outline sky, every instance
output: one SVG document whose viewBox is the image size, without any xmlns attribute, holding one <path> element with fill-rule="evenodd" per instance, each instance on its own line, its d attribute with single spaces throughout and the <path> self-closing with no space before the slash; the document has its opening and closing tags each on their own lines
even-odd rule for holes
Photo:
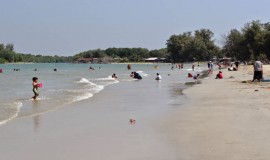
<svg viewBox="0 0 270 160">
<path fill-rule="evenodd" d="M 166 41 L 172 35 L 204 28 L 212 30 L 215 34 L 216 44 L 221 45 L 222 39 L 222 35 L 226 34 L 233 28 L 241 29 L 245 24 L 254 20 L 261 20 L 261 22 L 269 22 L 270 10 L 270 1 L 266 0 L 259 0 L 255 1 L 247 0 L 0 0 L 0 43 L 13 43 L 15 47 L 15 51 L 21 53 L 26 53 L 50 55 L 60 55 L 67 56 L 91 49 L 105 49 L 111 47 L 141 47 L 151 49 L 158 49 L 166 47 Z"/>
</svg>

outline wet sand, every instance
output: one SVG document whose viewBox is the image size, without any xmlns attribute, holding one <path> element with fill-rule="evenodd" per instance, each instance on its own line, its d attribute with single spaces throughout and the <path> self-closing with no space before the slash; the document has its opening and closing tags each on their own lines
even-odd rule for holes
<svg viewBox="0 0 270 160">
<path fill-rule="evenodd" d="M 241 66 L 240 70 L 236 72 L 223 71 L 224 79 L 220 80 L 213 79 L 217 71 L 200 85 L 195 86 L 183 92 L 190 98 L 190 102 L 183 106 L 167 118 L 163 125 L 163 130 L 168 131 L 172 141 L 180 155 L 179 159 L 184 160 L 268 160 L 270 156 L 270 103 L 269 99 L 270 95 L 270 83 L 243 83 L 241 81 L 252 80 L 253 76 L 252 66 Z M 270 66 L 264 66 L 264 75 L 270 75 Z"/>
<path fill-rule="evenodd" d="M 177 160 L 177 153 L 169 142 L 165 132 L 157 132 L 153 124 L 157 121 L 161 119 L 168 109 L 168 98 L 170 95 L 166 86 L 159 86 L 163 83 L 154 81 L 153 86 L 146 87 L 143 80 L 137 82 L 125 82 L 110 86 L 89 100 L 81 101 L 52 112 L 37 116 L 12 121 L 0 127 L 0 151 L 1 159 L 6 160 L 27 160 L 31 159 L 46 160 L 75 160 L 73 159 L 87 160 L 91 159 L 96 160 L 140 160 L 144 159 L 153 160 L 161 160 L 166 159 L 173 160 Z M 129 124 L 129 118 L 136 119 L 136 124 Z M 119 84 L 127 90 L 122 89 L 116 92 Z"/>
</svg>

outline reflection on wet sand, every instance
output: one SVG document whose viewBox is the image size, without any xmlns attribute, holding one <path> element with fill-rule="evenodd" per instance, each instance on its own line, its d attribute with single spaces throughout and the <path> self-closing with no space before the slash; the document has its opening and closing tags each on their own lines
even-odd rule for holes
<svg viewBox="0 0 270 160">
<path fill-rule="evenodd" d="M 37 115 L 33 117 L 33 127 L 34 131 L 38 131 L 39 127 L 40 127 L 40 123 L 41 115 Z M 33 106 L 32 110 L 33 108 L 33 113 L 36 113 L 37 109 L 38 111 L 41 105 L 41 102 L 39 101 L 33 101 Z"/>
</svg>

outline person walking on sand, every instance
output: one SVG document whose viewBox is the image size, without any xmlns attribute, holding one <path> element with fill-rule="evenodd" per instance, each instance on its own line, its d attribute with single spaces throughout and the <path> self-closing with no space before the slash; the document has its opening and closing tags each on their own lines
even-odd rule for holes
<svg viewBox="0 0 270 160">
<path fill-rule="evenodd" d="M 258 80 L 260 82 L 262 80 L 263 74 L 263 69 L 262 62 L 260 61 L 255 61 L 254 64 L 254 74 L 252 82 L 255 82 L 253 81 Z"/>
</svg>

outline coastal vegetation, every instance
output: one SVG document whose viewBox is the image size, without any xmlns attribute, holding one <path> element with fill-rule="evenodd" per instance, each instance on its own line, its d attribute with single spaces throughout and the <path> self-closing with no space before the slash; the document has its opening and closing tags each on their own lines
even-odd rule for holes
<svg viewBox="0 0 270 160">
<path fill-rule="evenodd" d="M 235 60 L 246 61 L 252 61 L 256 59 L 261 59 L 266 60 L 270 58 L 270 22 L 266 23 L 262 23 L 259 21 L 253 21 L 246 24 L 240 29 L 233 29 L 227 34 L 222 36 L 223 40 L 222 46 L 218 46 L 214 38 L 214 33 L 208 29 L 195 30 L 194 32 L 185 32 L 181 34 L 170 36 L 166 44 L 166 48 L 154 50 L 149 50 L 145 48 L 117 48 L 99 49 L 84 51 L 73 56 L 66 57 L 64 56 L 48 56 L 27 54 L 15 53 L 13 44 L 0 44 L 0 63 L 21 62 L 51 63 L 74 62 L 81 58 L 98 58 L 102 62 L 103 60 L 107 62 L 117 61 L 118 62 L 141 62 L 150 57 L 156 57 L 165 59 L 169 62 L 180 62 L 201 61 L 208 60 L 214 57 L 221 58 L 226 57 L 230 57 Z"/>
<path fill-rule="evenodd" d="M 109 48 L 105 50 L 98 49 L 96 50 L 89 50 L 75 55 L 74 58 L 74 59 L 83 58 L 100 58 L 109 57 L 113 59 L 119 60 L 122 62 L 129 62 L 127 61 L 133 62 L 137 62 L 144 61 L 144 59 L 151 57 L 168 58 L 171 56 L 165 47 L 164 49 L 154 50 L 149 51 L 148 49 L 144 48 Z"/>
<path fill-rule="evenodd" d="M 227 36 L 225 36 L 224 46 L 222 51 L 226 56 L 243 61 L 252 61 L 256 59 L 264 60 L 265 61 L 270 58 L 270 22 L 266 23 L 262 23 L 259 21 L 253 21 L 250 23 L 245 24 L 243 28 L 241 30 L 233 29 L 231 30 Z"/>
<path fill-rule="evenodd" d="M 68 57 L 64 56 L 56 56 L 58 55 L 53 56 L 35 55 L 30 54 L 26 54 L 16 53 L 14 50 L 14 45 L 12 44 L 0 44 L 0 63 L 10 63 L 15 62 L 13 63 L 20 62 L 24 62 L 43 63 L 57 63 L 72 62 L 73 60 L 73 56 Z"/>
<path fill-rule="evenodd" d="M 169 53 L 172 60 L 172 62 L 183 62 L 199 60 L 208 60 L 216 56 L 220 57 L 221 55 L 220 48 L 215 44 L 213 39 L 214 35 L 214 34 L 211 30 L 207 29 L 200 29 L 202 30 L 198 30 L 194 31 L 194 33 L 190 32 L 186 32 L 182 34 L 176 35 L 172 35 L 167 42 L 167 48 Z"/>
</svg>

